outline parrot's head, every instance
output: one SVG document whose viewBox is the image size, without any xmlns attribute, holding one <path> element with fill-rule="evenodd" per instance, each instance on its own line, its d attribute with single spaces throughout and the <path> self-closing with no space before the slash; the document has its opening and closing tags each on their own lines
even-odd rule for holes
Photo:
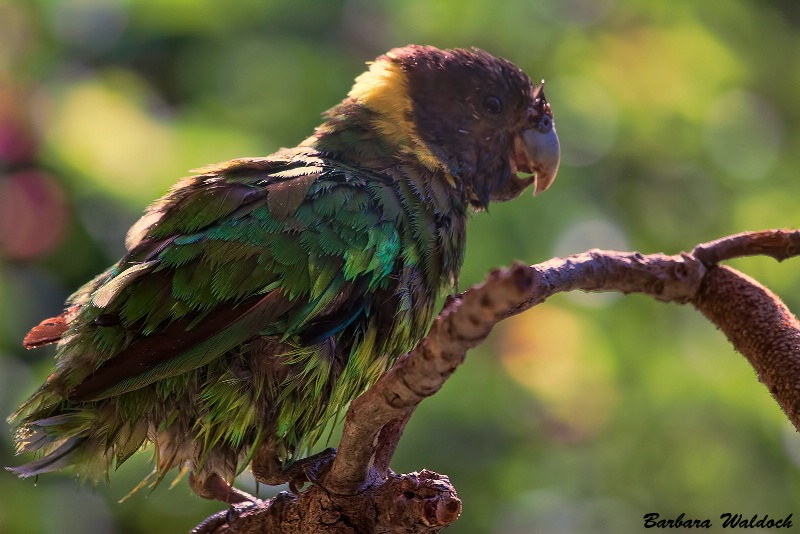
<svg viewBox="0 0 800 534">
<path fill-rule="evenodd" d="M 477 208 L 485 208 L 490 201 L 502 201 L 517 197 L 528 185 L 535 184 L 534 195 L 545 191 L 554 179 L 559 165 L 560 150 L 552 113 L 541 84 L 534 84 L 524 72 L 508 61 L 479 50 L 452 49 L 442 50 L 428 46 L 412 45 L 392 50 L 376 59 L 368 71 L 358 77 L 349 96 L 374 114 L 373 125 L 384 137 L 394 141 L 432 170 L 441 169 L 448 173 L 456 187 L 460 187 L 467 201 Z"/>
</svg>

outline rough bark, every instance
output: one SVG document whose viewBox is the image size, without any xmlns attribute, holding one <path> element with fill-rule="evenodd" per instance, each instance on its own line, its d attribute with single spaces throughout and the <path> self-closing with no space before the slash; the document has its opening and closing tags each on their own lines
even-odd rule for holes
<svg viewBox="0 0 800 534">
<path fill-rule="evenodd" d="M 800 253 L 800 231 L 772 230 L 739 234 L 697 246 L 692 252 L 672 256 L 595 250 L 530 266 L 519 264 L 491 272 L 484 282 L 448 300 L 425 339 L 348 408 L 342 439 L 332 467 L 318 478 L 318 483 L 300 495 L 282 493 L 269 501 L 209 518 L 195 532 L 248 533 L 252 532 L 409 533 L 434 533 L 457 519 L 462 506 L 446 477 L 430 472 L 395 475 L 388 466 L 406 423 L 420 401 L 434 394 L 463 361 L 467 350 L 483 342 L 498 321 L 525 311 L 557 293 L 574 290 L 643 293 L 665 302 L 690 303 L 723 331 L 735 348 L 745 356 L 794 425 L 800 430 L 800 324 L 778 297 L 749 277 L 716 263 L 732 258 L 751 255 L 768 255 L 780 261 Z"/>
<path fill-rule="evenodd" d="M 794 426 L 800 430 L 800 325 L 795 317 L 777 296 L 754 280 L 730 268 L 719 266 L 709 272 L 694 305 L 711 321 L 723 331 L 736 350 L 745 356 L 756 372 L 759 380 L 767 387 Z"/>
<path fill-rule="evenodd" d="M 400 475 L 391 474 L 387 479 L 356 494 L 344 496 L 331 493 L 316 485 L 300 495 L 282 492 L 273 498 L 253 506 L 238 508 L 235 513 L 222 512 L 206 520 L 193 532 L 223 532 L 231 534 L 281 533 L 286 534 L 321 532 L 336 534 L 371 533 L 382 534 L 411 534 L 436 532 L 457 519 L 461 511 L 461 503 L 447 477 L 426 470 L 419 473 Z"/>
</svg>

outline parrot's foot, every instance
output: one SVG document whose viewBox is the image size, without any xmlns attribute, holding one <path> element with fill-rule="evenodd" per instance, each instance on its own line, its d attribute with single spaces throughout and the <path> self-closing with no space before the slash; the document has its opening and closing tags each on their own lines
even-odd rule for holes
<svg viewBox="0 0 800 534">
<path fill-rule="evenodd" d="M 255 481 L 268 485 L 276 485 L 288 483 L 291 491 L 297 495 L 305 483 L 310 482 L 318 485 L 322 475 L 329 470 L 336 455 L 336 448 L 329 448 L 314 455 L 298 460 L 282 470 L 278 460 L 273 453 L 255 456 L 251 468 Z"/>
<path fill-rule="evenodd" d="M 191 534 L 213 534 L 218 532 L 227 526 L 231 525 L 246 511 L 258 506 L 260 502 L 246 502 L 232 505 L 227 509 L 210 516 L 194 529 L 191 532 Z"/>
<path fill-rule="evenodd" d="M 212 500 L 218 500 L 232 505 L 240 503 L 255 503 L 259 500 L 245 492 L 235 488 L 231 485 L 221 476 L 217 474 L 213 474 L 201 482 L 195 477 L 194 473 L 190 473 L 188 479 L 190 486 L 195 493 L 202 498 Z"/>
</svg>

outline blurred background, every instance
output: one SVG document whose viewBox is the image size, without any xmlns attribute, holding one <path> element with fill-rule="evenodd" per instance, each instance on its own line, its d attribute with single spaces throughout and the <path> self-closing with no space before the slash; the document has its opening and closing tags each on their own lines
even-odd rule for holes
<svg viewBox="0 0 800 534">
<path fill-rule="evenodd" d="M 736 231 L 796 226 L 800 212 L 800 4 L 793 1 L 677 2 L 673 0 L 439 0 L 297 0 L 293 2 L 196 0 L 0 0 L 0 413 L 5 417 L 50 373 L 53 347 L 25 353 L 20 341 L 31 326 L 61 311 L 65 297 L 123 254 L 123 234 L 147 205 L 192 168 L 236 157 L 265 155 L 303 140 L 319 122 L 319 114 L 342 99 L 366 61 L 393 47 L 411 43 L 482 48 L 510 59 L 536 79 L 544 77 L 564 150 L 559 178 L 545 196 L 496 205 L 470 222 L 467 260 L 460 286 L 478 283 L 489 269 L 517 260 L 532 263 L 594 247 L 672 253 Z M 434 398 L 424 403 L 409 424 L 392 467 L 401 473 L 427 468 L 449 475 L 463 501 L 463 515 L 448 533 L 525 533 L 638 532 L 645 513 L 713 519 L 719 532 L 721 512 L 800 517 L 800 440 L 749 366 L 696 311 L 638 296 L 564 294 L 500 326 Z M 149 454 L 140 454 L 112 475 L 110 486 L 81 487 L 68 474 L 47 474 L 34 483 L 0 471 L 0 533 L 125 533 L 186 531 L 222 506 L 193 497 L 185 482 L 119 501 L 147 474 Z M 800 260 L 751 259 L 733 264 L 767 285 L 800 311 Z M 9 427 L 0 422 L 0 465 L 15 464 Z"/>
</svg>

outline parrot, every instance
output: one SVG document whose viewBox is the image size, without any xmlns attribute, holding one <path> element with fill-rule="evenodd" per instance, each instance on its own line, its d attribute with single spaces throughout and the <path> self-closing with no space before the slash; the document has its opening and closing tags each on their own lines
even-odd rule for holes
<svg viewBox="0 0 800 534">
<path fill-rule="evenodd" d="M 68 297 L 62 314 L 43 321 L 26 335 L 23 345 L 29 349 L 56 343 L 55 370 L 11 417 L 17 454 L 35 453 L 33 461 L 7 469 L 23 479 L 66 468 L 95 485 L 140 450 L 151 448 L 153 471 L 140 485 L 156 486 L 174 468 L 198 496 L 234 504 L 255 499 L 232 485 L 236 476 L 249 467 L 257 482 L 272 485 L 298 481 L 297 469 L 346 406 L 422 340 L 434 320 L 437 303 L 456 289 L 465 253 L 467 219 L 496 201 L 512 200 L 532 185 L 536 196 L 550 187 L 559 168 L 560 150 L 553 115 L 543 89 L 514 64 L 478 49 L 444 49 L 410 44 L 378 56 L 356 80 L 345 99 L 323 114 L 323 123 L 302 143 L 265 157 L 247 157 L 195 169 L 150 206 L 127 233 L 123 258 Z"/>
</svg>

